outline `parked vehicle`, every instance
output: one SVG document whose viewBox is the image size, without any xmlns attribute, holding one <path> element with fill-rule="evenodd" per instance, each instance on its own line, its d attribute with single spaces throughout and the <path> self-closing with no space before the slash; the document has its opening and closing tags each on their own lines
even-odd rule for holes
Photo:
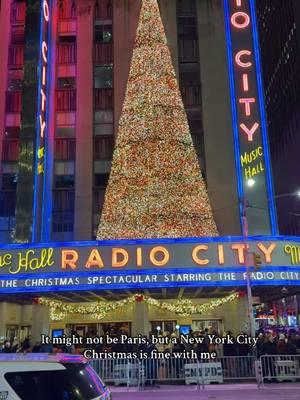
<svg viewBox="0 0 300 400">
<path fill-rule="evenodd" d="M 15 354 L 0 354 L 0 399 L 3 400 L 106 400 L 111 400 L 111 393 L 91 366 L 84 357 L 64 354 L 51 355 L 38 353 L 25 355 Z"/>
</svg>

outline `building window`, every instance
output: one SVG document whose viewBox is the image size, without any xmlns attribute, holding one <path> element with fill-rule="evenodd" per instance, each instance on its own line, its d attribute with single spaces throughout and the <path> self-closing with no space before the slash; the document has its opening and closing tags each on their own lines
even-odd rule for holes
<svg viewBox="0 0 300 400">
<path fill-rule="evenodd" d="M 98 174 L 94 174 L 94 187 L 97 188 L 105 188 L 107 185 L 109 177 L 109 174 L 107 173 L 96 173 Z"/>
<path fill-rule="evenodd" d="M 113 136 L 109 136 L 105 137 L 99 136 L 94 138 L 94 160 L 111 160 L 114 146 L 114 140 Z"/>
<path fill-rule="evenodd" d="M 14 162 L 18 161 L 19 155 L 19 139 L 8 139 L 4 138 L 3 142 L 2 155 L 2 161 L 7 162 Z"/>
<path fill-rule="evenodd" d="M 96 89 L 111 88 L 113 87 L 113 68 L 110 64 L 110 66 L 101 66 L 95 67 L 94 76 L 94 88 Z"/>
<path fill-rule="evenodd" d="M 74 36 L 63 36 L 60 41 L 57 46 L 57 63 L 60 64 L 76 64 L 76 37 Z M 62 39 L 63 37 L 64 39 L 63 41 Z M 66 38 L 69 40 L 65 40 Z"/>
<path fill-rule="evenodd" d="M 74 190 L 69 188 L 67 190 L 65 185 L 62 189 L 58 189 L 54 190 L 53 197 L 53 216 L 52 214 L 53 221 L 53 225 L 52 229 L 54 233 L 73 232 L 74 224 L 74 214 L 75 194 Z M 54 239 L 58 240 L 71 239 L 71 237 L 57 236 Z M 56 186 L 59 187 L 59 185 Z"/>
<path fill-rule="evenodd" d="M 5 135 L 4 140 L 7 139 L 19 138 L 20 134 L 20 127 L 18 126 L 14 126 L 16 127 L 6 127 L 5 130 Z"/>
<path fill-rule="evenodd" d="M 68 89 L 64 89 L 66 90 L 57 90 L 56 95 L 56 110 L 59 111 L 63 112 L 74 111 L 76 110 L 76 90 Z"/>
<path fill-rule="evenodd" d="M 180 38 L 179 41 L 179 61 L 182 62 L 198 62 L 199 57 L 198 40 L 197 40 L 193 38 Z"/>
<path fill-rule="evenodd" d="M 100 18 L 98 19 L 105 18 L 112 18 L 113 14 L 113 9 L 112 0 L 97 0 L 95 1 L 95 5 L 94 14 L 95 18 Z"/>
<path fill-rule="evenodd" d="M 101 212 L 104 202 L 105 193 L 105 189 L 94 189 L 93 192 L 93 214 L 97 214 L 97 212 L 99 217 L 99 212 Z"/>
<path fill-rule="evenodd" d="M 25 31 L 24 26 L 13 26 L 11 32 L 11 45 L 23 45 L 24 47 L 25 41 Z"/>
<path fill-rule="evenodd" d="M 55 133 L 56 138 L 74 138 L 75 136 L 75 127 L 73 126 L 67 126 L 63 127 L 57 127 L 56 130 L 56 135 Z"/>
<path fill-rule="evenodd" d="M 104 24 L 106 23 L 102 23 L 95 26 L 95 38 L 94 36 L 95 43 L 112 43 L 113 36 L 113 32 L 112 25 L 111 23 Z"/>
<path fill-rule="evenodd" d="M 23 67 L 24 57 L 24 46 L 22 45 L 11 45 L 9 48 L 8 64 L 8 68 L 11 69 L 19 69 Z"/>
<path fill-rule="evenodd" d="M 75 160 L 76 144 L 76 143 L 75 139 L 61 138 L 57 139 L 55 139 L 55 160 L 63 160 L 67 161 L 70 160 Z"/>
<path fill-rule="evenodd" d="M 111 89 L 95 89 L 94 92 L 94 106 L 95 110 L 112 110 L 113 108 L 113 90 Z"/>
<path fill-rule="evenodd" d="M 196 4 L 195 0 L 178 0 L 177 7 L 177 11 L 178 15 L 194 15 L 196 12 Z"/>
<path fill-rule="evenodd" d="M 4 191 L 0 192 L 0 217 L 8 217 L 15 216 L 16 196 L 16 192 L 15 190 L 11 190 L 9 191 Z"/>
<path fill-rule="evenodd" d="M 76 17 L 76 1 L 74 0 L 59 0 L 58 3 L 58 18 L 61 19 L 75 19 Z"/>
<path fill-rule="evenodd" d="M 62 78 L 58 78 L 57 83 L 57 88 L 60 89 L 76 89 L 76 79 L 73 77 L 60 77 Z"/>
<path fill-rule="evenodd" d="M 26 3 L 25 1 L 23 2 L 13 2 L 11 5 L 11 20 L 12 24 L 23 24 L 25 21 L 26 7 Z"/>
<path fill-rule="evenodd" d="M 99 65 L 104 64 L 111 64 L 113 61 L 113 48 L 112 37 L 113 39 L 112 32 L 112 25 L 110 24 L 95 25 L 94 49 L 94 62 Z"/>
<path fill-rule="evenodd" d="M 75 169 L 75 165 L 74 161 L 55 161 L 54 168 L 54 176 L 55 174 L 54 182 L 54 187 L 57 188 L 73 188 L 75 183 L 74 178 Z"/>
<path fill-rule="evenodd" d="M 201 105 L 201 86 L 199 85 L 185 85 L 181 86 L 181 92 L 184 104 L 186 108 L 191 107 L 193 107 Z"/>
<path fill-rule="evenodd" d="M 22 102 L 22 92 L 20 91 L 7 91 L 6 94 L 6 112 L 11 113 L 19 113 L 21 112 Z"/>
<path fill-rule="evenodd" d="M 2 178 L 2 189 L 3 191 L 10 190 L 16 190 L 17 182 L 17 174 L 15 173 L 3 173 Z"/>
<path fill-rule="evenodd" d="M 160 327 L 159 333 L 163 333 L 161 332 L 170 334 L 176 331 L 176 321 L 152 321 L 150 322 L 151 326 L 151 331 L 155 333 L 155 334 L 158 333 L 157 327 Z"/>
</svg>

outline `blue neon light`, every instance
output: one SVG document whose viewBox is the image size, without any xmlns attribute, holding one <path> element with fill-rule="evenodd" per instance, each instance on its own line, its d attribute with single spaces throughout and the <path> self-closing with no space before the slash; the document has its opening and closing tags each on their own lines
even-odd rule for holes
<svg viewBox="0 0 300 400">
<path fill-rule="evenodd" d="M 40 122 L 39 117 L 41 109 L 41 82 L 42 60 L 42 55 L 40 50 L 39 58 L 38 71 L 38 94 L 37 98 L 38 104 L 37 110 L 36 125 L 36 142 L 34 170 L 34 185 L 33 202 L 32 237 L 32 242 L 36 241 L 37 229 L 37 214 L 38 192 L 38 153 L 40 145 L 40 132 L 39 134 Z M 43 0 L 41 0 L 40 5 L 40 38 L 39 49 L 43 48 L 42 47 L 43 35 Z"/>
<path fill-rule="evenodd" d="M 0 279 L 4 281 L 32 279 L 67 278 L 85 277 L 126 276 L 130 276 L 137 275 L 141 276 L 150 275 L 163 275 L 167 274 L 169 275 L 184 274 L 227 273 L 235 272 L 236 273 L 246 273 L 246 267 L 212 267 L 208 268 L 200 267 L 196 268 L 183 266 L 179 268 L 166 268 L 165 270 L 153 269 L 141 270 L 135 269 L 119 271 L 108 270 L 102 271 L 89 271 L 69 272 L 37 273 L 24 273 L 16 275 L 3 275 Z M 262 273 L 275 272 L 296 272 L 300 273 L 300 267 L 272 266 L 264 266 L 262 271 Z M 254 267 L 250 267 L 250 271 L 254 272 Z"/>
<path fill-rule="evenodd" d="M 33 293 L 58 292 L 71 292 L 75 290 L 77 291 L 110 290 L 113 288 L 114 290 L 139 289 L 143 289 L 177 287 L 227 287 L 245 287 L 247 283 L 246 281 L 237 280 L 235 281 L 225 281 L 221 282 L 215 281 L 206 282 L 204 284 L 197 282 L 163 282 L 159 283 L 121 284 L 111 284 L 104 284 L 99 287 L 99 285 L 90 285 L 62 286 L 64 287 L 56 286 L 29 288 L 1 288 L 0 293 L 4 294 L 5 293 L 11 294 L 20 293 Z M 267 281 L 261 280 L 256 282 L 251 286 L 300 286 L 300 281 L 282 280 Z"/>
<path fill-rule="evenodd" d="M 253 45 L 255 58 L 258 95 L 261 123 L 261 133 L 263 146 L 266 171 L 266 183 L 271 234 L 274 235 L 278 234 L 278 229 L 273 187 L 269 147 L 267 131 L 265 110 L 264 105 L 264 94 L 262 80 L 262 75 L 260 57 L 260 53 L 256 15 L 255 6 L 255 0 L 249 0 L 250 4 L 250 9 L 252 21 L 252 27 Z M 230 20 L 229 9 L 229 0 L 224 0 L 225 25 L 226 29 L 227 53 L 229 72 L 230 93 L 231 101 L 235 155 L 235 161 L 237 173 L 237 182 L 239 197 L 241 227 L 242 225 L 242 217 L 243 211 L 242 200 L 244 196 L 243 179 L 240 164 L 240 157 L 239 136 L 237 118 L 234 73 L 234 69 L 232 55 L 232 46 Z"/>
<path fill-rule="evenodd" d="M 41 242 L 16 244 L 0 244 L 0 250 L 38 248 L 48 248 L 71 247 L 69 248 L 78 247 L 94 246 L 92 247 L 104 246 L 141 245 L 169 244 L 192 243 L 215 243 L 222 242 L 226 243 L 231 242 L 239 243 L 244 242 L 245 239 L 241 236 L 223 236 L 225 237 L 218 236 L 220 237 L 176 238 L 142 239 L 129 240 L 125 239 L 119 240 L 87 241 L 57 242 L 39 243 Z M 300 242 L 300 236 L 271 236 L 260 235 L 256 236 L 247 236 L 247 242 L 260 241 L 285 241 Z"/>
<path fill-rule="evenodd" d="M 250 0 L 250 7 L 252 22 L 253 39 L 256 68 L 257 81 L 260 112 L 262 129 L 262 139 L 265 157 L 266 177 L 270 222 L 272 235 L 278 235 L 278 227 L 276 209 L 274 197 L 271 162 L 267 129 L 265 108 L 264 101 L 264 93 L 262 79 L 262 72 L 260 56 L 260 50 L 258 34 L 257 21 L 256 15 L 255 0 Z"/>
<path fill-rule="evenodd" d="M 232 48 L 231 33 L 230 24 L 229 7 L 228 0 L 224 0 L 225 23 L 226 33 L 228 68 L 231 104 L 232 116 L 232 122 L 234 143 L 234 147 L 235 163 L 237 174 L 237 183 L 239 202 L 240 217 L 240 221 L 241 233 L 243 230 L 243 202 L 244 194 L 242 173 L 241 169 L 240 160 L 240 148 L 239 141 L 238 120 L 236 104 L 236 95 L 234 75 L 234 69 L 232 55 Z"/>
<path fill-rule="evenodd" d="M 56 51 L 52 47 L 52 42 L 51 38 L 52 32 L 51 26 L 52 22 L 52 0 L 48 0 L 49 11 L 48 40 L 47 38 L 48 47 L 47 58 L 48 56 L 47 69 L 47 98 L 46 119 L 46 124 L 45 151 L 44 161 L 45 169 L 44 177 L 43 196 L 41 237 L 41 241 L 50 241 L 51 237 L 51 228 L 52 206 L 52 192 L 53 152 L 50 152 L 49 139 L 50 141 L 49 132 L 49 124 L 48 126 L 50 108 L 49 104 L 50 98 L 50 87 L 49 82 L 55 82 L 55 68 L 52 67 L 52 52 Z M 52 79 L 50 78 L 52 71 Z"/>
</svg>

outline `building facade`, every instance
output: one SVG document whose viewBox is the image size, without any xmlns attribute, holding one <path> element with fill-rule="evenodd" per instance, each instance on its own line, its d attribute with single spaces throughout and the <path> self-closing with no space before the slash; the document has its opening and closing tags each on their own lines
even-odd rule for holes
<svg viewBox="0 0 300 400">
<path fill-rule="evenodd" d="M 299 32 L 300 20 L 300 10 L 299 3 L 295 0 L 289 0 L 285 2 L 268 0 L 257 1 L 257 12 L 259 25 L 262 61 L 265 91 L 265 101 L 267 114 L 275 192 L 278 214 L 279 230 L 281 234 L 300 235 L 300 215 L 299 186 L 298 150 L 300 146 L 300 137 L 299 133 L 300 121 L 300 88 L 299 84 L 300 68 L 300 36 Z M 281 29 L 276 29 L 280 23 Z"/>
<path fill-rule="evenodd" d="M 2 2 L 0 14 L 1 52 L 4 67 L 0 70 L 0 126 L 3 133 L 0 139 L 1 186 L 0 191 L 0 244 L 31 242 L 36 247 L 33 254 L 41 258 L 41 241 L 47 249 L 63 247 L 62 243 L 91 241 L 95 238 L 110 170 L 112 155 L 124 98 L 141 2 L 137 0 L 39 0 L 13 1 Z M 232 248 L 243 258 L 245 236 L 276 234 L 276 228 L 269 220 L 270 178 L 267 160 L 268 146 L 263 116 L 253 0 L 243 4 L 236 0 L 160 0 L 159 6 L 200 166 L 205 179 L 214 217 L 221 236 L 245 234 Z M 230 313 L 227 305 L 202 319 L 200 315 L 184 319 L 167 312 L 160 314 L 144 304 L 135 304 L 123 314 L 111 313 L 103 323 L 125 323 L 132 333 L 145 333 L 159 324 L 171 326 L 170 331 L 178 324 L 203 328 L 212 323 L 220 330 L 225 328 L 237 331 L 245 328 L 245 298 L 234 301 Z M 0 303 L 0 336 L 8 329 L 22 331 L 22 337 L 32 330 L 36 336 L 49 330 L 49 309 L 38 304 L 28 305 L 39 288 L 39 282 L 28 296 L 13 299 L 21 304 Z M 228 274 L 229 283 L 212 285 L 208 288 L 196 287 L 186 288 L 184 283 L 171 286 L 148 287 L 145 293 L 160 299 L 180 299 L 191 296 L 200 305 L 206 296 L 213 300 L 244 284 L 244 280 L 236 283 L 235 275 Z M 65 294 L 55 293 L 56 286 L 47 283 L 45 287 L 57 300 L 79 302 L 120 299 L 134 294 L 135 287 L 123 286 L 120 290 L 100 289 L 95 285 L 81 293 L 69 284 Z M 75 326 L 95 326 L 91 319 L 66 316 L 62 323 L 52 323 L 52 329 L 71 329 Z M 200 244 L 195 257 L 202 266 L 209 262 L 200 258 L 208 245 Z M 13 256 L 20 259 L 29 254 L 26 246 Z M 219 250 L 218 266 L 224 266 L 223 246 Z M 80 268 L 90 268 L 96 260 L 91 257 L 91 264 L 81 264 Z M 59 262 L 50 265 L 51 255 L 45 265 L 60 268 Z M 6 294 L 10 284 L 0 280 Z M 244 259 L 234 266 L 238 268 L 248 262 Z M 287 256 L 282 244 L 280 257 Z M 263 193 L 263 207 L 256 198 L 261 199 Z M 101 246 L 96 241 L 88 246 Z M 269 267 L 270 260 L 266 258 L 264 263 Z M 272 245 L 268 251 L 273 251 L 277 245 Z M 74 266 L 68 264 L 70 274 Z M 239 43 L 247 48 L 238 48 Z"/>
<path fill-rule="evenodd" d="M 123 103 L 140 7 L 140 1 L 71 1 L 49 1 L 49 13 L 47 45 L 48 64 L 46 85 L 47 95 L 47 126 L 44 131 L 47 136 L 47 158 L 40 169 L 44 169 L 44 195 L 36 198 L 31 188 L 37 185 L 34 168 L 38 125 L 37 114 L 39 105 L 37 95 L 39 84 L 34 73 L 40 57 L 40 17 L 39 1 L 23 2 L 18 1 L 6 2 L 2 5 L 1 14 L 3 64 L 8 66 L 1 71 L 1 98 L 0 123 L 2 128 L 1 145 L 2 182 L 1 187 L 1 242 L 91 240 L 95 237 L 109 173 L 113 148 Z M 240 234 L 233 148 L 228 81 L 227 77 L 224 21 L 222 4 L 218 1 L 160 1 L 160 8 L 190 126 L 191 132 L 208 189 L 220 234 Z M 31 227 L 39 224 L 38 212 L 43 212 L 43 227 L 38 236 Z M 44 210 L 34 210 L 34 203 L 44 203 Z M 29 3 L 37 6 L 29 8 Z"/>
</svg>

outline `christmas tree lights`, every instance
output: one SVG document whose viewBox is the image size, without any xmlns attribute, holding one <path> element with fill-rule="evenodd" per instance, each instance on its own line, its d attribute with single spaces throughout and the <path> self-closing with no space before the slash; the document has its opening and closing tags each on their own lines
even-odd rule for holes
<svg viewBox="0 0 300 400">
<path fill-rule="evenodd" d="M 125 239 L 148 238 L 213 236 L 219 235 L 212 214 L 207 192 L 201 174 L 196 153 L 193 144 L 170 53 L 156 0 L 144 0 L 142 4 L 125 99 L 119 125 L 116 147 L 114 151 L 111 173 L 106 193 L 97 239 Z"/>
</svg>

